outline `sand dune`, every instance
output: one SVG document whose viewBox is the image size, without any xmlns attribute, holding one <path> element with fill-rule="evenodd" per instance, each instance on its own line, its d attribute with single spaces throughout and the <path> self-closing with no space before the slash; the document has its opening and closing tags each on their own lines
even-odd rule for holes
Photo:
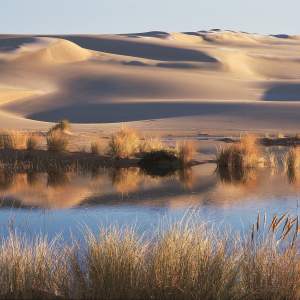
<svg viewBox="0 0 300 300">
<path fill-rule="evenodd" d="M 206 31 L 179 33 L 155 32 L 114 35 L 19 36 L 15 35 L 0 35 L 0 116 L 0 127 L 12 127 L 16 124 L 31 128 L 36 121 L 53 122 L 65 117 L 76 123 L 96 123 L 101 127 L 103 123 L 110 123 L 157 120 L 151 128 L 161 128 L 173 121 L 176 128 L 176 119 L 184 120 L 185 124 L 190 124 L 189 120 L 195 120 L 194 130 L 204 117 L 209 123 L 215 122 L 220 128 L 224 128 L 226 118 L 230 118 L 232 129 L 238 130 L 244 128 L 239 112 L 244 115 L 248 126 L 257 127 L 255 112 L 263 107 L 265 115 L 264 128 L 290 129 L 293 121 L 300 117 L 300 63 L 299 53 L 300 47 L 300 40 L 298 36 L 279 35 L 267 36 L 238 32 L 214 30 Z M 286 119 L 279 124 L 275 118 L 280 117 L 280 108 L 273 101 L 283 104 Z M 262 107 L 258 102 L 266 102 Z"/>
</svg>

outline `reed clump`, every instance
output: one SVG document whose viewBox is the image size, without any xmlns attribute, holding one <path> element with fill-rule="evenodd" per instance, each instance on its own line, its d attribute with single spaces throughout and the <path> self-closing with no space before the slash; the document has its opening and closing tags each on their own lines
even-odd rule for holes
<svg viewBox="0 0 300 300">
<path fill-rule="evenodd" d="M 217 156 L 217 165 L 219 169 L 226 169 L 231 172 L 235 173 L 247 168 L 254 168 L 258 166 L 265 161 L 257 143 L 257 138 L 253 135 L 247 135 L 241 138 L 240 142 L 233 144 L 229 146 L 223 147 L 218 151 Z"/>
<path fill-rule="evenodd" d="M 178 142 L 176 145 L 176 154 L 178 158 L 182 165 L 187 165 L 193 158 L 195 154 L 196 150 L 195 143 L 192 141 L 185 140 L 187 141 Z"/>
<path fill-rule="evenodd" d="M 13 130 L 9 131 L 8 130 L 6 131 L 1 131 L 0 134 L 0 149 L 9 150 L 18 150 L 25 149 L 26 147 L 26 141 L 27 137 L 26 133 L 24 133 L 17 131 Z"/>
<path fill-rule="evenodd" d="M 47 149 L 48 151 L 57 152 L 65 152 L 69 143 L 69 141 L 67 137 L 64 133 L 58 131 L 54 131 L 47 135 Z"/>
<path fill-rule="evenodd" d="M 284 166 L 286 171 L 293 169 L 298 169 L 300 166 L 300 148 L 294 147 L 290 149 L 289 150 L 285 155 L 283 160 Z"/>
<path fill-rule="evenodd" d="M 141 141 L 139 133 L 135 130 L 131 128 L 123 126 L 120 130 L 113 134 L 109 143 L 109 154 L 113 156 L 114 158 L 121 159 L 134 157 L 139 151 L 141 143 Z"/>
<path fill-rule="evenodd" d="M 31 134 L 27 136 L 26 143 L 26 150 L 31 151 L 39 149 L 40 143 L 40 138 L 35 135 Z"/>
<path fill-rule="evenodd" d="M 102 146 L 99 141 L 94 141 L 92 142 L 91 143 L 91 147 L 90 145 L 91 153 L 95 155 L 100 155 L 102 151 L 100 150 L 102 150 Z"/>
<path fill-rule="evenodd" d="M 294 183 L 297 181 L 297 173 L 299 172 L 300 164 L 300 148 L 294 147 L 290 149 L 289 149 L 287 153 L 283 156 L 283 161 L 284 169 L 288 177 L 289 182 Z"/>
<path fill-rule="evenodd" d="M 300 288 L 300 261 L 297 251 L 298 232 L 299 228 L 298 219 L 285 215 L 276 215 L 269 221 L 259 215 L 250 233 L 241 237 L 223 230 L 222 234 L 201 223 L 182 222 L 160 230 L 153 236 L 148 237 L 130 228 L 121 229 L 117 227 L 100 230 L 99 233 L 85 232 L 85 243 L 74 242 L 74 246 L 65 246 L 56 240 L 52 241 L 39 237 L 31 241 L 12 233 L 0 242 L 0 299 L 114 299 L 227 299 L 298 299 Z"/>
<path fill-rule="evenodd" d="M 60 121 L 51 128 L 50 129 L 48 132 L 48 134 L 50 134 L 56 131 L 67 132 L 69 132 L 71 128 L 70 122 L 67 120 L 65 119 Z"/>
<path fill-rule="evenodd" d="M 166 147 L 159 138 L 148 137 L 150 138 L 144 138 L 144 139 L 141 143 L 139 151 L 142 153 L 147 153 L 155 151 L 159 151 L 167 148 Z"/>
</svg>

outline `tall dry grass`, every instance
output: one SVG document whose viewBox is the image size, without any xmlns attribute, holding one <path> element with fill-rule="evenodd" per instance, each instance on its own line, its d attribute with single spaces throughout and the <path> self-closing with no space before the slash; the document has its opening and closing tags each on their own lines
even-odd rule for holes
<svg viewBox="0 0 300 300">
<path fill-rule="evenodd" d="M 29 151 L 31 151 L 39 149 L 40 144 L 41 140 L 40 138 L 32 134 L 31 134 L 27 136 L 26 143 L 26 149 Z"/>
<path fill-rule="evenodd" d="M 182 223 L 176 224 L 165 230 L 159 230 L 152 238 L 138 233 L 133 229 L 125 229 L 113 228 L 102 230 L 96 235 L 87 230 L 84 243 L 76 243 L 72 246 L 64 246 L 56 241 L 52 242 L 39 238 L 29 241 L 14 234 L 1 241 L 0 250 L 0 298 L 29 299 L 174 299 L 299 299 L 300 284 L 300 260 L 298 254 L 298 219 L 283 215 L 274 217 L 268 222 L 258 217 L 250 233 L 240 237 L 227 231 L 216 232 L 204 224 Z"/>
<path fill-rule="evenodd" d="M 1 131 L 0 134 L 0 149 L 13 150 L 17 150 L 24 149 L 26 148 L 26 144 L 27 136 L 26 134 L 18 131 L 10 130 L 12 131 Z"/>
<path fill-rule="evenodd" d="M 261 152 L 257 142 L 257 137 L 253 135 L 246 135 L 241 138 L 240 142 L 219 149 L 217 155 L 217 167 L 220 172 L 225 173 L 232 174 L 236 174 L 233 176 L 237 177 L 243 178 L 243 174 L 250 168 L 254 168 L 265 162 L 265 159 Z"/>
<path fill-rule="evenodd" d="M 56 131 L 66 132 L 70 131 L 71 127 L 71 125 L 69 121 L 65 119 L 60 121 L 51 128 L 49 129 L 48 134 L 50 134 Z"/>
<path fill-rule="evenodd" d="M 47 135 L 47 149 L 48 151 L 59 152 L 65 152 L 69 143 L 69 141 L 66 135 L 63 133 L 59 131 L 54 131 Z"/>
<path fill-rule="evenodd" d="M 192 141 L 185 140 L 187 141 L 178 142 L 176 145 L 176 153 L 179 160 L 183 165 L 187 165 L 193 158 L 195 154 L 196 150 L 195 143 Z"/>
<path fill-rule="evenodd" d="M 120 130 L 113 134 L 109 143 L 109 153 L 114 157 L 119 159 L 128 158 L 135 156 L 139 151 L 141 142 L 139 133 L 135 130 L 131 128 L 123 126 Z"/>
</svg>

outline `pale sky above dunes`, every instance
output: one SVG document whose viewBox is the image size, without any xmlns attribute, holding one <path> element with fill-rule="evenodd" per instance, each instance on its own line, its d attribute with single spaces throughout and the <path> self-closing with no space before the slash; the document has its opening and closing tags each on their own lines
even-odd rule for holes
<svg viewBox="0 0 300 300">
<path fill-rule="evenodd" d="M 154 30 L 175 31 L 193 31 L 214 28 L 228 29 L 262 33 L 274 33 L 300 34 L 300 20 L 299 16 L 300 6 L 300 0 L 253 0 L 249 1 L 243 0 L 150 0 L 40 0 L 2 0 L 0 12 L 0 33 L 42 33 L 47 34 L 54 33 L 114 33 L 137 32 Z"/>
</svg>

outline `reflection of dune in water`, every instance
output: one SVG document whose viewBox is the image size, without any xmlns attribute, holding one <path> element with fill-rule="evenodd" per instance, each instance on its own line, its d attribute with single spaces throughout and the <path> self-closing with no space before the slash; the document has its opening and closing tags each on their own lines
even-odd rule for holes
<svg viewBox="0 0 300 300">
<path fill-rule="evenodd" d="M 17 200 L 20 207 L 37 207 L 49 209 L 61 209 L 80 206 L 91 207 L 101 205 L 135 205 L 149 207 L 181 208 L 201 205 L 217 206 L 229 208 L 238 203 L 253 201 L 264 201 L 269 198 L 280 199 L 289 196 L 294 196 L 300 185 L 300 171 L 294 176 L 294 181 L 289 180 L 286 173 L 274 173 L 269 169 L 258 169 L 239 180 L 233 175 L 220 180 L 220 176 L 216 173 L 214 164 L 206 164 L 175 172 L 172 176 L 162 177 L 152 177 L 142 172 L 137 168 L 123 168 L 112 170 L 102 169 L 96 174 L 77 174 L 65 172 L 59 173 L 29 173 L 18 174 L 0 171 L 0 196 L 3 200 L 3 205 L 10 206 L 9 202 L 11 198 Z M 14 207 L 13 202 L 10 207 Z"/>
</svg>

